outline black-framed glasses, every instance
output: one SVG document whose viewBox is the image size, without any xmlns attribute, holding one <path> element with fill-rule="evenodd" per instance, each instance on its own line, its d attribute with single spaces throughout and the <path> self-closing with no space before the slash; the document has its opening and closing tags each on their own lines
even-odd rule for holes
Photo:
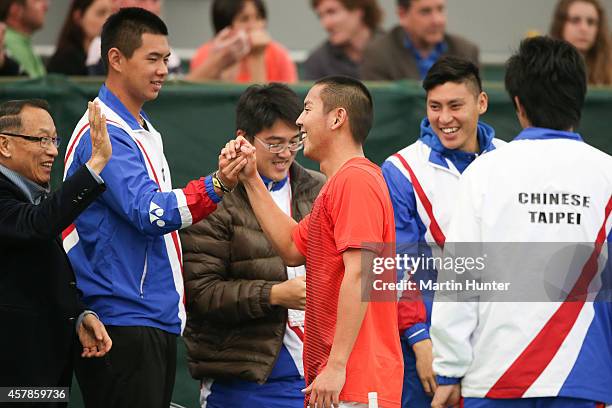
<svg viewBox="0 0 612 408">
<path fill-rule="evenodd" d="M 0 134 L 15 137 L 19 137 L 29 141 L 39 142 L 41 147 L 44 149 L 48 148 L 52 144 L 57 148 L 61 145 L 61 137 L 55 137 L 55 138 L 44 136 L 33 136 L 13 133 L 7 132 L 0 132 Z"/>
<path fill-rule="evenodd" d="M 253 137 L 262 144 L 269 152 L 277 154 L 284 152 L 287 148 L 292 152 L 298 151 L 302 149 L 304 144 L 303 136 L 300 132 L 291 139 L 298 139 L 295 141 L 291 141 L 287 143 L 272 144 L 265 142 L 257 137 Z"/>
</svg>

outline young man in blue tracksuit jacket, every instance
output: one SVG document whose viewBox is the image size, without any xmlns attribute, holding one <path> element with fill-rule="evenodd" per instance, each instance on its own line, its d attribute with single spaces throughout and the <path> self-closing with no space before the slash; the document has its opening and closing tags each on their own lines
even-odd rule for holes
<svg viewBox="0 0 612 408">
<path fill-rule="evenodd" d="M 479 121 L 479 117 L 487 111 L 488 96 L 483 92 L 478 68 L 469 61 L 449 56 L 441 59 L 432 66 L 422 84 L 427 94 L 427 117 L 421 123 L 421 134 L 418 140 L 387 159 L 382 167 L 394 208 L 396 229 L 397 253 L 415 257 L 430 256 L 444 247 L 445 231 L 449 223 L 453 207 L 453 200 L 461 174 L 478 156 L 494 149 L 505 142 L 494 138 L 495 133 L 492 127 Z M 432 345 L 429 334 L 433 293 L 425 290 L 421 291 L 405 291 L 399 304 L 399 328 L 401 335 L 405 368 L 402 407 L 414 408 L 429 407 L 437 385 L 432 366 Z M 418 268 L 412 271 L 404 271 L 404 278 L 417 282 L 436 279 L 437 271 Z"/>
<path fill-rule="evenodd" d="M 107 19 L 102 34 L 102 53 L 109 72 L 96 100 L 105 116 L 114 154 L 102 174 L 108 190 L 76 219 L 75 223 L 63 232 L 63 244 L 75 271 L 85 304 L 97 312 L 109 331 L 114 346 L 107 358 L 94 361 L 77 360 L 76 370 L 85 403 L 89 407 L 166 407 L 170 404 L 176 368 L 176 338 L 185 326 L 184 293 L 182 275 L 182 252 L 177 230 L 197 222 L 215 210 L 222 194 L 237 184 L 237 173 L 247 160 L 220 161 L 220 170 L 214 175 L 190 182 L 184 189 L 173 189 L 168 164 L 164 155 L 162 138 L 141 108 L 145 102 L 156 98 L 168 73 L 167 63 L 169 52 L 166 27 L 161 19 L 148 11 L 137 8 L 125 8 Z M 73 132 L 66 154 L 65 169 L 67 177 L 74 173 L 90 155 L 89 129 L 86 112 Z"/>
</svg>

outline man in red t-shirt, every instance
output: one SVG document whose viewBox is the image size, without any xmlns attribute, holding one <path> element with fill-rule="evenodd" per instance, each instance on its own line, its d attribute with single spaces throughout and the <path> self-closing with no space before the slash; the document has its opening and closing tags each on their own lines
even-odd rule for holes
<svg viewBox="0 0 612 408">
<path fill-rule="evenodd" d="M 311 407 L 329 408 L 351 403 L 355 406 L 367 406 L 369 392 L 376 392 L 379 408 L 399 408 L 402 388 L 403 362 L 397 327 L 397 311 L 394 295 L 378 301 L 370 301 L 372 292 L 361 289 L 370 287 L 373 258 L 388 255 L 384 248 L 393 247 L 395 238 L 393 210 L 381 169 L 364 157 L 363 144 L 373 122 L 372 98 L 366 87 L 359 81 L 344 77 L 327 77 L 315 83 L 305 99 L 304 110 L 296 122 L 305 137 L 305 155 L 319 162 L 321 170 L 329 178 L 315 202 L 311 214 L 298 224 L 275 205 L 256 170 L 252 156 L 242 175 L 242 180 L 254 211 L 262 228 L 287 265 L 307 264 L 304 362 L 307 387 L 304 391 L 307 395 L 306 404 Z M 250 156 L 254 154 L 246 144 L 237 149 L 233 141 L 221 152 L 229 158 L 236 157 L 236 149 Z"/>
</svg>

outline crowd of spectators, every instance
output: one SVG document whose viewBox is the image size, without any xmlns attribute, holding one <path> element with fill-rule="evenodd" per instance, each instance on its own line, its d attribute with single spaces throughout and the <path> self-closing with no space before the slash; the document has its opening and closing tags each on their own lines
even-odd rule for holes
<svg viewBox="0 0 612 408">
<path fill-rule="evenodd" d="M 214 31 L 213 38 L 201 45 L 190 59 L 186 72 L 182 72 L 180 59 L 174 51 L 168 62 L 170 74 L 179 74 L 187 81 L 203 81 L 218 80 L 237 83 L 295 82 L 300 80 L 316 80 L 328 75 L 344 75 L 365 80 L 396 80 L 403 79 L 422 80 L 432 65 L 443 55 L 460 56 L 480 65 L 479 49 L 476 44 L 456 34 L 447 32 L 447 0 L 397 0 L 397 25 L 385 33 L 382 26 L 384 14 L 377 0 L 311 0 L 310 4 L 327 36 L 323 42 L 311 50 L 299 69 L 282 43 L 272 38 L 268 30 L 268 15 L 264 0 L 213 0 L 211 4 L 211 20 Z M 43 76 L 48 72 L 69 75 L 104 75 L 105 69 L 101 61 L 99 36 L 102 25 L 109 15 L 124 7 L 140 7 L 161 16 L 164 0 L 73 0 L 58 38 L 55 51 L 45 66 L 41 57 L 33 50 L 31 36 L 43 27 L 50 0 L 0 0 L 0 75 L 26 75 L 34 78 Z M 578 49 L 586 60 L 589 85 L 612 85 L 612 41 L 605 8 L 600 0 L 559 0 L 553 12 L 549 33 L 551 37 L 566 40 Z"/>
</svg>

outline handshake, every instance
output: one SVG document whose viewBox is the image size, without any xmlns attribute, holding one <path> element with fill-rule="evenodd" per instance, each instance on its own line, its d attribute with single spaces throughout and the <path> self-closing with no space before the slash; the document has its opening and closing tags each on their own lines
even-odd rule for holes
<svg viewBox="0 0 612 408">
<path fill-rule="evenodd" d="M 215 183 L 215 191 L 219 190 L 223 192 L 231 192 L 240 181 L 244 181 L 257 176 L 257 171 L 255 149 L 244 137 L 238 136 L 236 139 L 229 141 L 221 151 L 219 157 L 218 169 L 213 176 L 213 181 L 216 177 L 220 184 Z"/>
</svg>

